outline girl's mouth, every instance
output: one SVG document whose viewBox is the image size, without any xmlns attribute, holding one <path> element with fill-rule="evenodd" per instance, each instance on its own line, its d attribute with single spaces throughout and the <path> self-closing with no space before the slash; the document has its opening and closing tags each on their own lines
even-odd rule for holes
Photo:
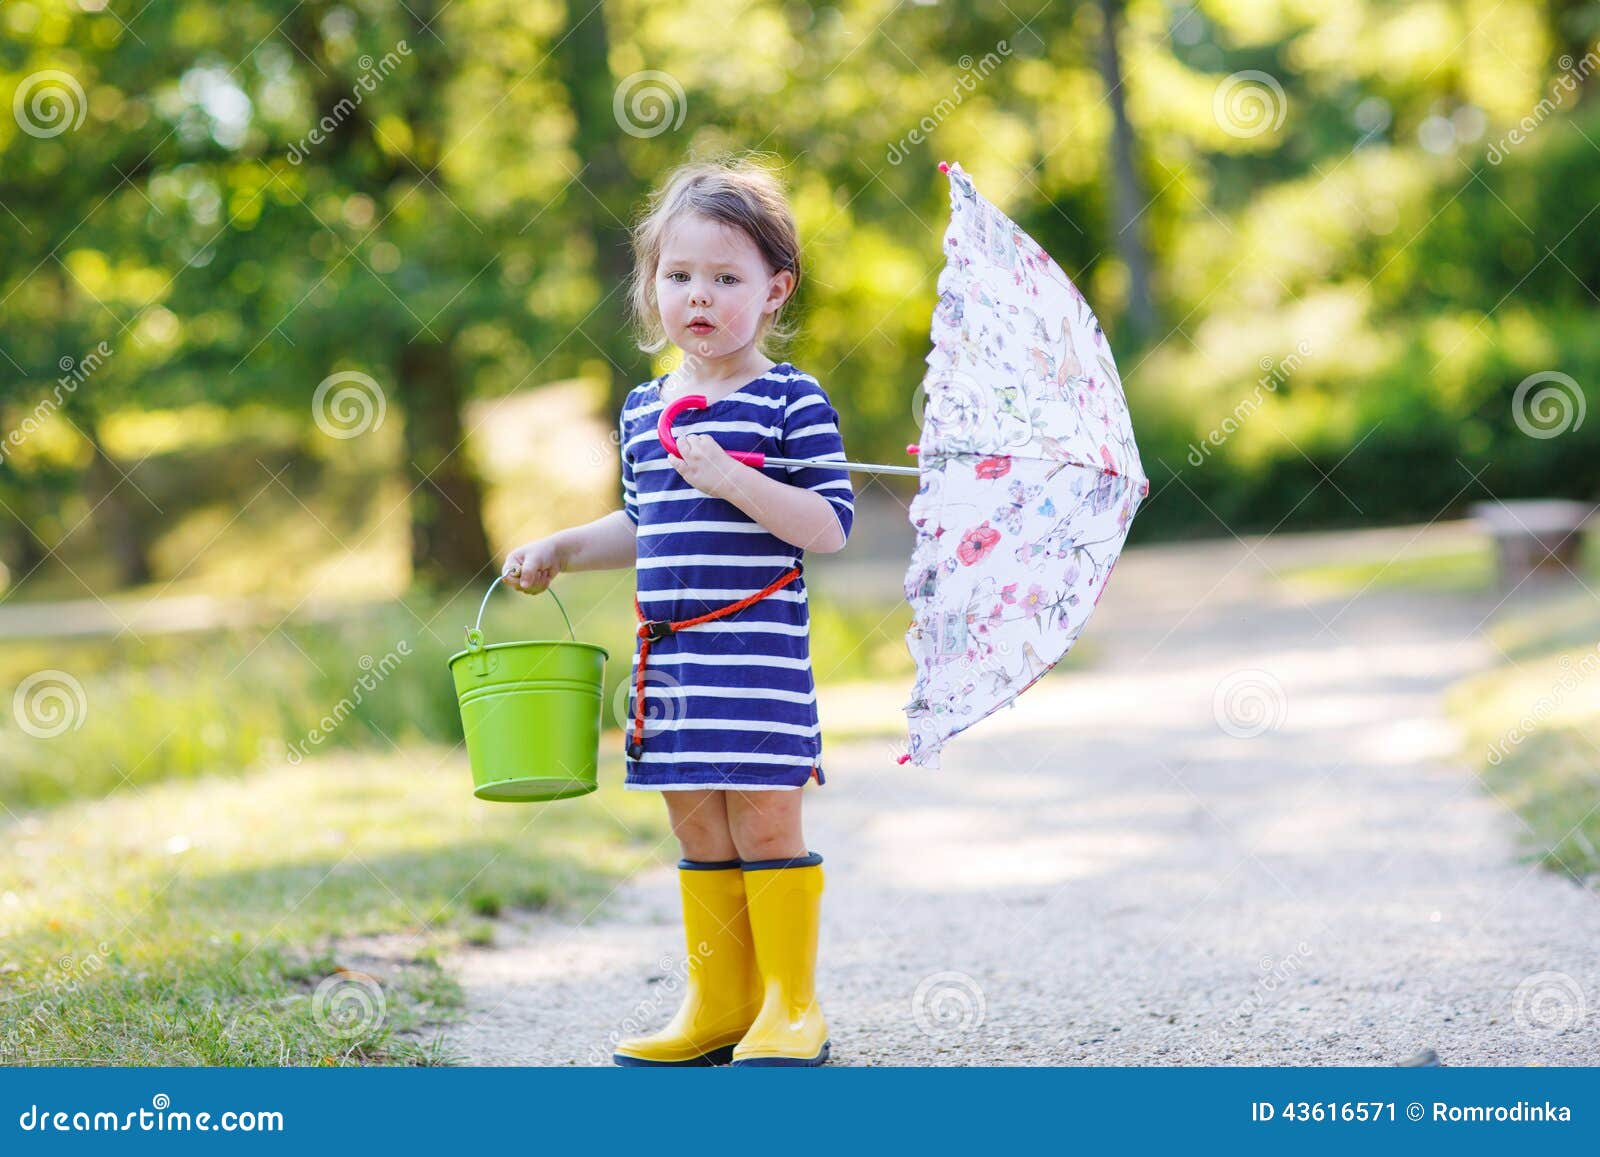
<svg viewBox="0 0 1600 1157">
<path fill-rule="evenodd" d="M 693 333 L 697 336 L 704 336 L 713 331 L 715 327 L 710 323 L 691 323 L 688 328 Z"/>
</svg>

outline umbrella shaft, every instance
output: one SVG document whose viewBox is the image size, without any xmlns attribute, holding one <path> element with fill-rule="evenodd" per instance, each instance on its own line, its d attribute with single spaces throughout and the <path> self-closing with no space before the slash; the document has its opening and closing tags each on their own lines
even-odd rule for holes
<svg viewBox="0 0 1600 1157">
<path fill-rule="evenodd" d="M 800 467 L 841 467 L 848 470 L 910 475 L 914 476 L 920 474 L 920 468 L 915 466 L 897 466 L 848 462 L 849 461 L 820 463 L 806 460 L 797 460 L 768 456 L 763 459 L 766 464 Z"/>
</svg>

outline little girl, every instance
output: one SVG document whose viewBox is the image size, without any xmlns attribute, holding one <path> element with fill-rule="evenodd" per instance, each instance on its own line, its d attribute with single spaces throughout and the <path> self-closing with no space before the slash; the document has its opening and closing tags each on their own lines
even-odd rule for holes
<svg viewBox="0 0 1600 1157">
<path fill-rule="evenodd" d="M 634 230 L 632 309 L 647 353 L 676 345 L 683 354 L 680 368 L 631 389 L 620 414 L 623 510 L 522 546 L 508 555 L 506 580 L 528 594 L 542 591 L 562 572 L 635 566 L 638 620 L 625 733 L 626 788 L 661 790 L 683 858 L 678 865 L 688 959 L 686 996 L 670 1023 L 652 1035 L 621 1039 L 612 1058 L 619 1065 L 821 1065 L 829 1056 L 828 1030 L 813 990 L 823 861 L 802 839 L 801 788 L 824 781 L 801 554 L 842 550 L 853 522 L 853 490 L 845 468 L 837 414 L 817 380 L 788 362 L 774 363 L 762 350 L 763 339 L 792 336 L 779 321 L 801 278 L 797 231 L 781 187 L 766 171 L 749 163 L 697 162 L 675 169 Z M 656 428 L 665 405 L 692 393 L 706 396 L 705 408 L 685 411 L 672 426 L 679 455 L 667 454 Z M 750 467 L 729 456 L 732 449 L 810 462 L 806 467 Z"/>
</svg>

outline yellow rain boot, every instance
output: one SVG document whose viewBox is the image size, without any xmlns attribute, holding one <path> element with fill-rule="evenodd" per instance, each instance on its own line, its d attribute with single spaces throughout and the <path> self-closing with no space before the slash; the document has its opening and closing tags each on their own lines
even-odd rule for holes
<svg viewBox="0 0 1600 1157">
<path fill-rule="evenodd" d="M 747 910 L 741 861 L 703 862 L 684 859 L 678 864 L 688 960 L 686 994 L 671 1022 L 654 1034 L 623 1039 L 614 1047 L 613 1062 L 622 1066 L 702 1066 L 728 1064 L 734 1046 L 748 1030 L 761 1006 L 762 995 Z"/>
<path fill-rule="evenodd" d="M 733 1051 L 733 1066 L 817 1066 L 828 1060 L 830 1044 L 826 1022 L 815 996 L 814 979 L 818 942 L 820 899 L 824 883 L 821 855 L 812 853 L 788 860 L 744 861 L 745 890 L 758 967 L 764 987 L 764 999 L 756 1019 Z"/>
</svg>

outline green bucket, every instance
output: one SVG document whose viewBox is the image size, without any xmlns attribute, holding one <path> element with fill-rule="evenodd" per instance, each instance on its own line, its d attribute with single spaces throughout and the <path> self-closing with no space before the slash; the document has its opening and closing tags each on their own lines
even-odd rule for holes
<svg viewBox="0 0 1600 1157">
<path fill-rule="evenodd" d="M 447 660 L 456 690 L 477 798 L 491 801 L 520 802 L 551 800 L 585 795 L 596 790 L 606 649 L 576 640 L 564 607 L 557 598 L 571 641 L 529 641 L 485 644 L 481 628 L 483 610 L 503 576 L 497 578 L 480 605 L 477 624 L 467 630 L 468 647 Z"/>
</svg>

